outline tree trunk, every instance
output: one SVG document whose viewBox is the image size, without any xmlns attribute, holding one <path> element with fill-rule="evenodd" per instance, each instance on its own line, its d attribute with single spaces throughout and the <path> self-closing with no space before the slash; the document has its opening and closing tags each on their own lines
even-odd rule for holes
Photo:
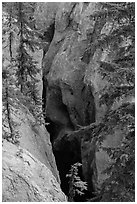
<svg viewBox="0 0 137 204">
<path fill-rule="evenodd" d="M 11 135 L 11 137 L 12 139 L 14 135 L 14 131 L 12 125 L 11 112 L 9 101 L 9 96 L 8 83 L 6 78 L 6 105 L 7 115 L 9 127 Z"/>
</svg>

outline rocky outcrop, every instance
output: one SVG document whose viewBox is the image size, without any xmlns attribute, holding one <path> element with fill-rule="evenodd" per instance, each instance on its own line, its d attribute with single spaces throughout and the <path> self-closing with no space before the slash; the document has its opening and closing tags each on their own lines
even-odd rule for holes
<svg viewBox="0 0 137 204">
<path fill-rule="evenodd" d="M 61 190 L 60 185 L 60 180 L 58 171 L 56 165 L 55 159 L 53 153 L 49 134 L 45 128 L 44 123 L 42 124 L 35 119 L 26 106 L 20 104 L 20 107 L 19 107 L 13 111 L 12 118 L 13 121 L 16 125 L 15 130 L 18 134 L 18 144 L 14 145 L 4 140 L 3 147 L 3 165 L 2 163 L 3 171 L 3 188 L 2 192 L 3 196 L 3 201 L 10 202 L 18 202 L 16 201 L 25 202 L 29 202 L 37 201 L 35 202 L 54 201 L 66 201 L 65 196 Z M 9 127 L 5 124 L 3 124 L 4 129 L 3 132 L 3 138 L 5 137 L 4 133 L 10 131 L 5 127 Z"/>
<path fill-rule="evenodd" d="M 107 108 L 107 107 L 99 105 L 100 92 L 102 91 L 107 82 L 102 78 L 98 72 L 98 68 L 100 67 L 100 61 L 110 62 L 115 57 L 116 51 L 112 43 L 111 47 L 98 46 L 98 38 L 100 34 L 108 35 L 111 28 L 111 23 L 101 17 L 95 21 L 93 14 L 97 12 L 101 9 L 101 3 L 89 2 L 66 2 L 57 4 L 46 3 L 45 7 L 42 8 L 43 3 L 41 3 L 41 9 L 38 8 L 37 12 L 37 16 L 42 19 L 40 24 L 38 24 L 39 29 L 43 29 L 43 34 L 51 32 L 49 28 L 54 24 L 54 33 L 52 29 L 52 40 L 45 37 L 45 42 L 49 43 L 44 55 L 42 64 L 43 70 L 43 91 L 44 109 L 46 113 L 45 121 L 51 123 L 47 127 L 53 147 L 53 151 L 56 159 L 58 169 L 60 174 L 62 188 L 66 194 L 68 189 L 66 177 L 71 165 L 77 162 L 82 162 L 82 169 L 81 178 L 88 183 L 88 190 L 90 195 L 99 187 L 101 182 L 106 178 L 102 173 L 102 170 L 108 166 L 110 162 L 109 156 L 103 151 L 98 149 L 96 144 L 96 140 L 92 138 L 92 134 L 84 134 L 74 138 L 68 137 L 67 134 L 77 129 L 81 126 L 85 126 L 95 122 L 98 123 L 100 122 Z M 116 135 L 107 136 L 103 144 L 108 147 L 114 145 L 118 145 L 121 140 L 116 133 Z M 46 17 L 42 15 L 45 13 Z"/>
<path fill-rule="evenodd" d="M 37 24 L 36 27 L 37 33 L 43 43 L 41 46 L 43 50 L 42 69 L 42 80 L 40 74 L 39 77 L 44 85 L 40 84 L 40 95 L 43 99 L 43 107 L 46 124 L 39 124 L 24 105 L 20 105 L 20 109 L 14 111 L 16 115 L 12 115 L 13 120 L 17 124 L 16 129 L 19 134 L 19 147 L 4 141 L 3 146 L 3 201 L 39 201 L 66 201 L 66 198 L 60 189 L 60 185 L 65 194 L 68 195 L 69 189 L 69 181 L 66 177 L 70 169 L 72 164 L 79 162 L 83 165 L 78 169 L 78 173 L 81 180 L 86 181 L 88 189 L 85 193 L 83 197 L 74 198 L 75 201 L 87 201 L 88 198 L 92 198 L 102 183 L 106 176 L 102 171 L 106 169 L 111 162 L 109 155 L 103 150 L 99 148 L 95 138 L 89 133 L 80 133 L 75 136 L 73 132 L 84 126 L 84 127 L 96 122 L 97 125 L 102 119 L 107 107 L 100 104 L 100 94 L 107 83 L 100 75 L 98 71 L 100 67 L 101 62 L 112 62 L 118 49 L 112 45 L 110 46 L 99 44 L 102 40 L 97 38 L 102 35 L 108 35 L 111 29 L 111 24 L 107 19 L 100 16 L 95 20 L 94 14 L 101 10 L 101 3 L 89 2 L 49 2 L 45 3 L 37 3 L 35 15 Z M 117 147 L 120 143 L 123 137 L 116 129 L 115 134 L 107 135 L 102 144 L 105 147 Z M 36 52 L 35 54 L 39 59 L 39 64 L 42 57 L 42 53 L 38 56 Z"/>
<path fill-rule="evenodd" d="M 46 128 L 49 131 L 58 168 L 60 175 L 62 181 L 66 181 L 65 176 L 68 172 L 71 165 L 78 161 L 83 164 L 82 176 L 87 181 L 90 194 L 94 189 L 93 180 L 97 180 L 95 157 L 95 142 L 91 140 L 91 135 L 83 135 L 82 139 L 78 138 L 67 140 L 67 133 L 78 129 L 78 126 L 84 126 L 92 123 L 102 114 L 99 108 L 97 110 L 97 101 L 98 97 L 95 95 L 97 90 L 97 85 L 95 84 L 99 78 L 96 71 L 97 67 L 96 59 L 91 61 L 94 55 L 97 59 L 97 54 L 102 55 L 99 51 L 96 53 L 96 48 L 93 43 L 93 50 L 88 48 L 96 39 L 95 28 L 95 21 L 90 17 L 94 12 L 100 9 L 100 4 L 96 3 L 60 3 L 60 5 L 54 14 L 55 29 L 53 38 L 43 59 L 43 79 L 44 83 L 43 94 L 45 101 L 46 121 L 51 124 Z M 53 24 L 53 16 L 50 15 L 43 19 L 43 26 L 46 22 L 45 31 L 48 31 L 51 24 Z M 66 184 L 62 182 L 62 188 L 67 193 Z M 91 70 L 92 72 L 90 79 L 88 77 Z M 98 83 L 101 88 L 101 79 Z M 53 6 L 49 3 L 46 4 L 49 9 L 48 5 Z M 102 29 L 103 25 L 97 28 Z M 61 163 L 65 164 L 63 167 Z"/>
<path fill-rule="evenodd" d="M 44 164 L 51 170 L 53 174 L 60 183 L 60 181 L 58 171 L 56 165 L 54 156 L 52 150 L 49 133 L 47 131 L 44 125 L 45 124 L 39 124 L 34 117 L 30 112 L 27 107 L 21 104 L 19 108 L 14 110 L 12 115 L 12 119 L 16 125 L 14 130 L 18 132 L 18 137 L 19 145 L 23 148 L 30 152 L 34 157 Z M 5 129 L 5 131 L 9 131 L 7 130 Z M 3 133 L 4 135 L 4 130 Z"/>
<path fill-rule="evenodd" d="M 66 197 L 63 193 L 60 188 L 60 186 L 56 179 L 53 175 L 51 171 L 42 163 L 26 150 L 20 147 L 21 146 L 18 147 L 4 140 L 3 142 L 2 163 L 2 181 L 3 179 L 2 186 L 2 193 L 3 191 L 2 200 L 4 202 L 61 202 L 66 201 Z"/>
</svg>

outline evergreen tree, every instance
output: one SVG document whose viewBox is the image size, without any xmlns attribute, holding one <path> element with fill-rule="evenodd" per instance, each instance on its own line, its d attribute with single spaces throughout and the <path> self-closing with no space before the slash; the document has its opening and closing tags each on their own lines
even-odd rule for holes
<svg viewBox="0 0 137 204">
<path fill-rule="evenodd" d="M 40 96 L 39 97 L 38 86 L 39 81 L 38 78 L 37 80 L 40 69 L 37 67 L 37 63 L 34 59 L 33 54 L 39 47 L 38 38 L 35 31 L 35 22 L 34 15 L 35 7 L 35 3 L 28 2 L 13 2 L 11 3 L 3 3 L 3 7 L 8 14 L 9 15 L 10 14 L 12 20 L 11 25 L 15 30 L 16 28 L 16 32 L 13 32 L 14 36 L 15 39 L 16 37 L 16 46 L 17 48 L 16 53 L 14 57 L 14 61 L 16 62 L 16 70 L 15 75 L 17 82 L 15 83 L 16 87 L 20 88 L 21 93 L 20 96 L 21 103 L 22 103 L 27 106 L 36 119 L 41 122 L 42 116 L 42 111 L 41 106 L 42 104 Z M 12 31 L 10 26 L 9 28 L 10 32 Z"/>
<path fill-rule="evenodd" d="M 35 3 L 20 2 L 16 2 L 14 3 L 4 3 L 3 6 L 7 12 L 11 14 L 11 18 L 15 20 L 11 22 L 14 24 L 12 26 L 16 27 L 17 31 L 16 29 L 17 35 L 15 35 L 15 36 L 19 42 L 17 42 L 18 46 L 16 60 L 16 64 L 18 68 L 18 69 L 16 73 L 21 92 L 27 95 L 27 91 L 28 93 L 30 88 L 31 89 L 30 83 L 26 83 L 31 81 L 31 84 L 37 83 L 38 81 L 36 78 L 37 73 L 38 75 L 39 70 L 37 67 L 37 63 L 33 58 L 32 53 L 37 49 L 39 44 L 37 41 L 37 37 L 36 37 L 34 28 L 35 26 L 34 13 L 35 7 Z M 11 9 L 8 8 L 11 7 L 13 11 L 12 13 L 11 13 Z M 34 93 L 33 95 L 32 93 L 32 99 L 33 97 Z M 36 95 L 35 98 L 36 100 Z"/>
<path fill-rule="evenodd" d="M 71 167 L 69 174 L 66 175 L 66 177 L 69 177 L 69 190 L 68 201 L 73 202 L 76 195 L 80 195 L 80 196 L 84 194 L 84 191 L 88 190 L 87 189 L 87 183 L 81 180 L 81 179 L 78 174 L 78 168 L 83 164 L 81 164 L 78 162 L 73 165 Z"/>
<path fill-rule="evenodd" d="M 96 48 L 112 47 L 117 50 L 117 54 L 113 61 L 108 62 L 100 61 L 100 66 L 99 70 L 98 70 L 102 77 L 104 79 L 108 82 L 104 88 L 100 93 L 100 104 L 106 104 L 107 110 L 100 124 L 94 123 L 88 126 L 80 128 L 80 129 L 70 135 L 77 136 L 82 134 L 80 133 L 89 133 L 96 138 L 97 143 L 103 150 L 107 152 L 110 157 L 112 162 L 108 168 L 103 172 L 108 175 L 108 179 L 106 179 L 102 185 L 101 191 L 98 193 L 100 199 L 102 195 L 101 201 L 110 202 L 114 201 L 125 202 L 134 201 L 135 197 L 135 126 L 135 103 L 133 99 L 134 98 L 135 84 L 135 15 L 135 3 L 130 2 L 126 3 L 109 3 L 102 3 L 102 9 L 94 14 L 95 20 L 102 19 L 102 17 L 106 19 L 106 21 L 112 22 L 112 26 L 113 25 L 109 34 L 98 35 L 96 42 Z M 124 137 L 119 147 L 111 148 L 103 148 L 102 143 L 107 135 L 115 134 L 115 130 L 119 130 L 119 134 Z M 116 106 L 115 104 L 119 104 Z"/>
<path fill-rule="evenodd" d="M 2 37 L 3 43 L 3 52 L 4 50 L 6 54 L 3 54 L 3 63 L 2 77 L 3 81 L 2 92 L 2 97 L 3 105 L 2 109 L 3 115 L 2 120 L 3 118 L 3 138 L 4 138 L 13 143 L 18 143 L 19 141 L 19 135 L 17 130 L 15 129 L 18 124 L 13 121 L 12 117 L 15 112 L 15 111 L 17 108 L 17 102 L 15 84 L 15 63 L 13 57 L 12 50 L 12 46 L 14 34 L 13 30 L 12 21 L 13 21 L 12 16 L 12 4 L 11 7 L 9 9 L 9 13 L 7 14 L 3 14 L 3 39 Z M 6 49 L 7 51 L 7 52 L 5 51 Z"/>
<path fill-rule="evenodd" d="M 13 113 L 15 116 L 17 110 L 19 106 L 18 100 L 16 96 L 16 91 L 17 91 L 14 85 L 15 81 L 14 76 L 13 76 L 10 74 L 14 72 L 10 71 L 14 69 L 14 65 L 10 62 L 11 64 L 8 65 L 4 67 L 3 65 L 2 77 L 3 79 L 2 94 L 3 108 L 2 106 L 3 117 L 2 115 L 3 123 L 3 138 L 4 138 L 13 143 L 19 143 L 19 133 L 17 129 L 16 131 L 16 126 L 21 125 L 18 123 L 14 122 L 13 117 Z"/>
<path fill-rule="evenodd" d="M 2 85 L 2 97 L 3 105 L 2 109 L 3 131 L 3 138 L 4 138 L 13 143 L 19 143 L 20 136 L 18 131 L 16 127 L 20 125 L 20 124 L 14 121 L 13 117 L 20 108 L 22 104 L 27 106 L 35 118 L 37 122 L 43 123 L 42 116 L 41 100 L 38 93 L 38 85 L 37 74 L 39 73 L 39 69 L 37 67 L 37 62 L 33 58 L 32 53 L 38 48 L 37 37 L 35 34 L 34 29 L 35 24 L 34 17 L 34 13 L 35 3 L 25 3 L 3 2 L 2 27 L 2 36 L 3 52 Z"/>
<path fill-rule="evenodd" d="M 99 135 L 100 139 L 109 134 L 113 134 L 116 129 L 122 130 L 118 133 L 123 135 L 123 139 L 120 147 L 114 148 L 103 148 L 109 155 L 113 162 L 104 172 L 108 175 L 108 179 L 103 183 L 102 188 L 102 201 L 115 201 L 124 202 L 134 201 L 135 185 L 135 165 L 134 167 L 135 158 L 135 104 L 133 99 L 135 87 L 135 75 L 134 71 L 135 65 L 135 7 L 134 3 L 108 3 L 103 5 L 108 12 L 108 17 L 114 16 L 113 18 L 115 21 L 115 25 L 110 34 L 103 39 L 108 43 L 111 38 L 111 44 L 114 43 L 117 48 L 117 55 L 114 60 L 110 63 L 100 62 L 100 72 L 105 79 L 109 82 L 101 94 L 101 98 L 100 103 L 107 105 L 108 109 L 103 122 L 104 127 L 100 131 Z M 115 109 L 113 105 L 115 102 L 119 102 L 120 104 Z"/>
<path fill-rule="evenodd" d="M 16 61 L 17 59 L 18 72 L 17 70 L 18 83 L 20 86 L 21 92 L 26 94 L 28 89 L 30 89 L 31 88 L 27 82 L 31 81 L 34 85 L 34 81 L 36 84 L 37 82 L 35 78 L 39 70 L 38 69 L 36 65 L 36 61 L 34 61 L 30 53 L 30 51 L 34 52 L 36 47 L 36 43 L 34 40 L 35 36 L 34 38 L 33 21 L 34 21 L 33 16 L 32 9 L 32 5 L 28 3 L 24 3 L 18 2 L 20 3 L 16 3 L 15 7 L 17 11 L 17 23 L 19 39 L 19 46 L 17 52 L 18 53 L 17 56 Z"/>
</svg>

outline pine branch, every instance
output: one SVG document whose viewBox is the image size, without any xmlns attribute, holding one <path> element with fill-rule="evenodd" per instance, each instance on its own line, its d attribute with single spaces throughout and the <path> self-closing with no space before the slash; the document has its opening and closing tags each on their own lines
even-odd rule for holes
<svg viewBox="0 0 137 204">
<path fill-rule="evenodd" d="M 79 129 L 75 131 L 70 132 L 68 133 L 66 138 L 69 140 L 73 140 L 76 136 L 77 139 L 77 137 L 81 137 L 81 138 L 85 135 L 83 134 L 92 133 L 93 130 L 97 128 L 98 128 L 98 132 L 99 131 L 104 127 L 104 123 L 93 123 L 87 126 L 79 126 Z"/>
</svg>

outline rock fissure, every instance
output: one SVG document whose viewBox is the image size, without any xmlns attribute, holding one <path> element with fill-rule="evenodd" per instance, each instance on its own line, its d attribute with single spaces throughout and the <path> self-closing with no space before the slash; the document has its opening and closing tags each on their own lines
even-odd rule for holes
<svg viewBox="0 0 137 204">
<path fill-rule="evenodd" d="M 50 37 L 48 48 L 44 53 L 42 65 L 43 67 L 43 106 L 46 128 L 50 135 L 50 139 L 52 144 L 53 153 L 55 157 L 57 168 L 59 172 L 61 183 L 61 187 L 64 193 L 68 196 L 69 192 L 69 180 L 66 176 L 71 168 L 71 166 L 78 162 L 83 165 L 79 169 L 79 175 L 82 180 L 87 182 L 88 190 L 84 192 L 84 196 L 75 196 L 75 201 L 85 201 L 92 196 L 95 190 L 93 183 L 95 166 L 95 149 L 91 140 L 90 145 L 87 140 L 91 135 L 82 135 L 82 137 L 71 137 L 71 133 L 79 129 L 79 126 L 85 126 L 95 122 L 96 114 L 94 97 L 90 86 L 84 83 L 85 68 L 86 64 L 80 61 L 81 53 L 85 52 L 84 40 L 77 42 L 77 36 L 72 28 L 70 21 L 75 22 L 79 27 L 79 24 L 73 15 L 77 9 L 77 4 L 72 6 L 68 4 L 65 11 L 68 14 L 64 16 L 64 13 L 57 15 L 55 22 L 54 30 L 49 28 L 54 26 L 48 26 L 49 36 L 52 36 L 52 41 Z M 61 22 L 61 15 L 63 15 Z M 92 151 L 90 148 L 92 145 Z"/>
<path fill-rule="evenodd" d="M 134 191 L 134 185 L 132 189 L 128 181 L 123 185 L 119 179 L 119 172 L 127 171 L 127 178 L 131 172 L 131 184 L 135 185 L 133 180 L 134 170 L 129 171 L 131 165 L 127 165 L 132 153 L 132 163 L 134 160 L 133 152 L 134 150 L 134 118 L 133 114 L 129 114 L 126 110 L 130 112 L 130 107 L 134 112 L 134 95 L 131 90 L 134 90 L 134 56 L 134 35 L 126 34 L 125 27 L 130 28 L 134 27 L 134 13 L 131 20 L 127 12 L 122 12 L 129 10 L 129 14 L 135 8 L 132 4 L 88 2 L 39 2 L 35 3 L 12 3 L 3 4 L 3 27 L 4 31 L 3 40 L 4 45 L 3 66 L 3 90 L 6 95 L 3 99 L 3 142 L 2 146 L 3 152 L 3 201 L 38 202 L 52 202 L 61 201 L 88 202 L 120 200 L 133 200 L 132 196 Z M 17 68 L 25 69 L 26 91 L 26 95 L 21 95 L 19 90 L 22 85 L 20 78 L 23 72 Z M 20 64 L 20 56 L 24 56 L 21 66 L 17 66 L 13 71 L 11 62 L 14 57 L 17 65 Z M 131 145 L 124 147 L 126 136 L 131 141 Z M 131 120 L 125 122 L 123 115 L 123 110 Z M 21 34 L 26 27 L 24 36 L 15 33 L 19 29 Z M 20 40 L 27 35 L 29 39 L 24 41 Z M 13 42 L 9 41 L 12 33 L 13 35 Z M 15 135 L 10 130 L 12 124 Z M 16 78 L 19 84 L 14 83 Z M 127 67 L 132 69 L 125 69 L 121 67 Z M 21 12 L 16 12 L 19 7 Z M 132 59 L 127 59 L 130 54 Z M 127 86 L 128 80 L 131 86 Z M 133 150 L 127 153 L 127 149 Z M 20 23 L 25 26 L 19 27 Z M 26 55 L 23 55 L 24 48 Z M 129 129 L 128 132 L 126 126 L 128 125 Z M 119 192 L 118 184 L 121 187 Z M 9 103 L 9 108 L 5 105 Z M 116 189 L 116 194 L 112 191 Z M 119 13 L 114 11 L 118 9 Z M 24 67 L 27 62 L 28 66 Z M 124 74 L 124 78 L 120 77 Z M 10 116 L 11 120 L 7 120 Z M 13 33 L 10 32 L 12 28 Z"/>
<path fill-rule="evenodd" d="M 46 123 L 48 122 L 49 123 L 46 127 L 48 131 L 50 134 L 51 141 L 56 162 L 60 177 L 61 183 L 61 187 L 63 191 L 66 195 L 68 195 L 69 189 L 69 181 L 67 177 L 66 179 L 66 175 L 70 172 L 69 171 L 72 165 L 78 162 L 80 163 L 84 163 L 84 168 L 87 168 L 83 170 L 83 166 L 81 169 L 79 174 L 82 180 L 87 182 L 90 188 L 89 191 L 89 195 L 91 196 L 93 192 L 90 191 L 94 191 L 92 182 L 92 178 L 93 172 L 88 175 L 86 175 L 90 172 L 91 172 L 90 165 L 92 163 L 94 163 L 94 161 L 88 162 L 90 161 L 87 161 L 89 166 L 85 165 L 86 160 L 90 157 L 92 161 L 94 157 L 94 151 L 92 152 L 93 153 L 89 152 L 86 153 L 86 146 L 87 148 L 86 141 L 87 140 L 86 136 L 84 141 L 81 141 L 81 137 L 72 137 L 71 139 L 71 132 L 73 132 L 76 128 L 76 127 L 69 124 L 70 123 L 66 124 L 65 125 L 58 121 L 53 121 L 48 118 L 46 118 Z M 75 197 L 76 201 L 82 201 L 82 199 L 84 199 L 88 198 L 88 193 L 86 192 L 84 197 Z M 84 155 L 82 151 L 83 151 L 84 148 Z M 89 155 L 90 154 L 92 154 L 92 157 Z M 57 117 L 59 115 L 56 115 L 56 119 Z M 70 120 L 68 117 L 68 121 Z M 68 136 L 69 133 L 69 138 Z M 88 171 L 89 168 L 89 172 Z"/>
<path fill-rule="evenodd" d="M 46 124 L 46 128 L 50 134 L 50 138 L 52 145 L 53 153 L 55 157 L 57 167 L 59 172 L 61 183 L 61 187 L 64 193 L 68 196 L 69 190 L 69 180 L 66 176 L 71 168 L 71 164 L 72 165 L 78 162 L 83 164 L 84 166 L 79 170 L 79 174 L 82 180 L 87 182 L 89 187 L 87 191 L 84 196 L 76 196 L 74 201 L 84 201 L 88 198 L 92 196 L 94 190 L 92 182 L 93 170 L 90 169 L 90 164 L 94 162 L 94 150 L 91 152 L 86 152 L 86 148 L 88 148 L 86 143 L 87 139 L 87 136 L 81 136 L 86 139 L 82 140 L 81 141 L 81 137 L 71 137 L 71 133 L 76 130 L 77 130 L 79 125 L 88 124 L 95 121 L 95 111 L 94 98 L 92 95 L 92 100 L 93 108 L 89 102 L 85 101 L 83 110 L 85 118 L 78 117 L 80 114 L 78 109 L 76 109 L 77 105 L 79 105 L 79 101 L 75 104 L 75 108 L 68 105 L 64 104 L 63 100 L 65 96 L 61 94 L 65 92 L 62 91 L 62 87 L 53 87 L 47 86 L 46 93 L 46 99 L 44 99 L 45 103 L 45 120 Z M 70 96 L 75 94 L 75 91 L 69 89 L 71 92 Z M 84 91 L 88 93 L 86 86 L 82 91 L 82 95 Z M 91 116 L 88 111 L 88 110 L 92 109 L 92 118 Z M 90 157 L 91 161 L 89 164 L 89 158 Z M 69 105 L 69 98 L 67 98 L 68 102 Z M 78 114 L 75 114 L 77 110 Z M 94 165 L 91 167 L 94 168 Z M 87 166 L 86 162 L 88 162 Z M 70 99 L 71 102 L 71 96 Z M 84 148 L 84 153 L 83 151 Z"/>
</svg>

